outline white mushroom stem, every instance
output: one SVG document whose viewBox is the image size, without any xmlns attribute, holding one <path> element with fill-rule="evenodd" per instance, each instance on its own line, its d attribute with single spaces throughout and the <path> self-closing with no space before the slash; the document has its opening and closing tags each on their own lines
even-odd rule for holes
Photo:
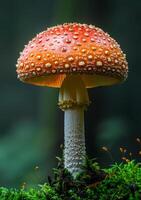
<svg viewBox="0 0 141 200">
<path fill-rule="evenodd" d="M 64 167 L 68 169 L 72 174 L 75 177 L 80 171 L 81 173 L 81 166 L 84 162 L 85 157 L 86 153 L 85 144 L 84 121 L 84 111 L 87 105 L 89 105 L 89 100 L 87 90 L 82 80 L 81 81 L 81 76 L 75 75 L 68 75 L 63 82 L 59 93 L 59 105 L 61 109 L 65 112 L 64 121 Z"/>
</svg>

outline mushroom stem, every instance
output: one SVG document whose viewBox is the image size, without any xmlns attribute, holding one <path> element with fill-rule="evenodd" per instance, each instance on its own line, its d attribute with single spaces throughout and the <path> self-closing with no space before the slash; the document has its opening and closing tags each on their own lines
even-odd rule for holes
<svg viewBox="0 0 141 200">
<path fill-rule="evenodd" d="M 81 173 L 81 165 L 84 163 L 86 151 L 85 144 L 84 122 L 84 111 L 87 105 L 89 105 L 89 100 L 87 90 L 80 76 L 78 75 L 68 75 L 63 82 L 59 93 L 59 105 L 61 109 L 65 112 L 64 121 L 64 152 L 64 167 L 68 169 L 72 174 L 75 177 L 80 171 Z"/>
<path fill-rule="evenodd" d="M 71 172 L 74 177 L 81 171 L 81 165 L 83 164 L 85 157 L 86 152 L 85 147 L 85 142 L 84 123 L 84 109 L 79 107 L 79 108 L 65 110 L 64 123 L 65 123 L 64 130 L 64 140 L 65 144 L 64 155 L 64 166 Z"/>
</svg>

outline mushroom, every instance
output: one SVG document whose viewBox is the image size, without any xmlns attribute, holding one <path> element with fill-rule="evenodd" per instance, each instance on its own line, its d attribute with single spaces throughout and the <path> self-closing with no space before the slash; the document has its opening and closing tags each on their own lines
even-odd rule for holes
<svg viewBox="0 0 141 200">
<path fill-rule="evenodd" d="M 70 171 L 74 177 L 81 171 L 81 166 L 84 162 L 86 153 L 84 127 L 84 112 L 90 103 L 88 95 L 87 88 L 117 84 L 122 82 L 127 78 L 128 70 L 128 66 L 125 55 L 120 48 L 119 44 L 106 33 L 102 30 L 92 25 L 73 23 L 66 23 L 66 24 L 55 26 L 40 33 L 26 45 L 17 62 L 17 70 L 18 78 L 22 81 L 33 85 L 53 87 L 60 88 L 59 93 L 59 100 L 58 105 L 64 112 L 64 167 Z"/>
</svg>

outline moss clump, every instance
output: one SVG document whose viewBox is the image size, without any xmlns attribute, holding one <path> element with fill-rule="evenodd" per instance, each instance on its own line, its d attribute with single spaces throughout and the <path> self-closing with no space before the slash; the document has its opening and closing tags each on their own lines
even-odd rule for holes
<svg viewBox="0 0 141 200">
<path fill-rule="evenodd" d="M 133 200 L 141 200 L 141 164 L 134 161 L 130 161 L 127 163 L 115 164 L 110 167 L 106 169 L 101 170 L 98 164 L 95 160 L 91 160 L 87 158 L 84 166 L 82 166 L 83 172 L 77 176 L 78 177 L 74 180 L 70 173 L 65 169 L 63 167 L 62 161 L 59 157 L 59 162 L 57 167 L 54 171 L 54 176 L 52 179 L 48 176 L 48 183 L 40 186 L 37 188 L 27 190 L 29 191 L 23 189 L 19 190 L 13 189 L 0 188 L 0 200 L 119 200 L 117 199 L 126 200 L 126 199 Z"/>
</svg>

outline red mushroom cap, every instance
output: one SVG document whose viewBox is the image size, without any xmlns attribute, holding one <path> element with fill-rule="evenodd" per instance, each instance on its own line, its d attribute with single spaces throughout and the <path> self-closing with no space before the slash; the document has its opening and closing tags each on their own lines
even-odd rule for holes
<svg viewBox="0 0 141 200">
<path fill-rule="evenodd" d="M 64 78 L 68 75 L 72 74 L 76 74 L 80 75 L 84 83 L 87 88 L 105 85 L 110 85 L 121 82 L 127 78 L 128 70 L 128 65 L 125 56 L 119 46 L 117 42 L 101 29 L 91 25 L 82 24 L 74 23 L 69 23 L 67 24 L 59 25 L 48 29 L 45 31 L 40 33 L 28 43 L 25 47 L 18 60 L 17 65 L 17 71 L 18 77 L 21 81 L 37 85 L 56 87 L 60 87 Z"/>
</svg>

